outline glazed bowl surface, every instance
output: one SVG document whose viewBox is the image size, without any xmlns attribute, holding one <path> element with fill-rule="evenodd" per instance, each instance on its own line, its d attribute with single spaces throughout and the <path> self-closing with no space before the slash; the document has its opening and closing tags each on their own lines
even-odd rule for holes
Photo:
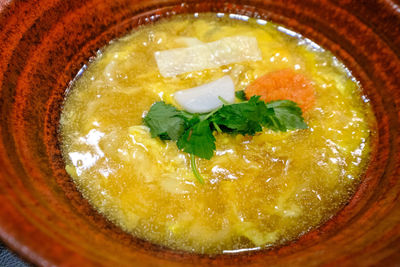
<svg viewBox="0 0 400 267">
<path fill-rule="evenodd" d="M 400 117 L 400 2 L 386 0 L 367 1 L 345 0 L 287 0 L 283 1 L 265 0 L 226 1 L 120 0 L 109 1 L 103 0 L 71 1 L 59 0 L 17 1 L 0 0 L 0 238 L 17 253 L 32 263 L 43 266 L 182 266 L 189 265 L 242 266 L 273 265 L 277 266 L 366 265 L 394 266 L 400 263 Z M 296 31 L 334 53 L 350 70 L 360 82 L 366 96 L 370 99 L 377 121 L 377 133 L 374 138 L 370 163 L 354 196 L 340 212 L 325 224 L 285 246 L 253 252 L 213 256 L 199 255 L 169 250 L 132 237 L 110 223 L 97 213 L 80 194 L 66 172 L 60 149 L 58 126 L 65 90 L 83 65 L 111 40 L 122 36 L 140 25 L 151 23 L 179 13 L 218 12 L 241 15 L 274 21 Z"/>
</svg>

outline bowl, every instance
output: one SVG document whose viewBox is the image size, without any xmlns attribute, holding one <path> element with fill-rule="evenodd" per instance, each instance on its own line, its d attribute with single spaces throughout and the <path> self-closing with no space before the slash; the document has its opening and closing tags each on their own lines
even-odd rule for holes
<svg viewBox="0 0 400 267">
<path fill-rule="evenodd" d="M 233 266 L 252 265 L 300 266 L 335 265 L 371 265 L 394 266 L 400 262 L 400 76 L 400 11 L 399 2 L 387 0 L 366 1 L 346 0 L 287 0 L 283 1 L 265 0 L 224 1 L 124 0 L 107 1 L 103 0 L 54 0 L 20 1 L 0 0 L 0 9 L 0 157 L 0 238 L 12 249 L 28 261 L 40 266 L 174 266 L 197 265 Z M 253 252 L 210 256 L 175 251 L 148 243 L 125 233 L 98 214 L 81 195 L 65 171 L 58 136 L 58 126 L 65 90 L 83 65 L 111 40 L 124 35 L 139 25 L 150 23 L 179 13 L 220 12 L 237 14 L 274 21 L 302 34 L 332 52 L 343 61 L 362 85 L 365 95 L 370 99 L 378 124 L 369 165 L 355 194 L 346 206 L 328 222 L 285 246 Z"/>
</svg>

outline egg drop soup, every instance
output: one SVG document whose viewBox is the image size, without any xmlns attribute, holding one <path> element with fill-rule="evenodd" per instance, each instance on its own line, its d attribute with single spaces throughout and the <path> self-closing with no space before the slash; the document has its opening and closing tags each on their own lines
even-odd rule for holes
<svg viewBox="0 0 400 267">
<path fill-rule="evenodd" d="M 333 216 L 347 203 L 359 184 L 369 159 L 371 137 L 374 133 L 374 118 L 371 108 L 358 83 L 340 61 L 331 54 L 302 36 L 270 22 L 252 19 L 243 22 L 228 14 L 198 14 L 173 17 L 136 29 L 130 34 L 112 42 L 100 52 L 74 81 L 67 94 L 60 120 L 60 133 L 66 170 L 82 194 L 98 212 L 127 232 L 141 239 L 172 249 L 207 254 L 215 254 L 258 249 L 284 244 L 319 226 Z M 300 104 L 307 128 L 284 131 L 273 131 L 266 127 L 253 135 L 213 132 L 216 148 L 210 160 L 199 157 L 194 158 L 198 171 L 204 180 L 204 184 L 200 183 L 193 174 L 190 155 L 179 149 L 175 141 L 153 138 L 143 120 L 154 102 L 161 101 L 182 109 L 174 96 L 176 92 L 210 83 L 226 76 L 233 81 L 234 91 L 253 90 L 256 95 L 260 88 L 251 85 L 258 79 L 268 74 L 265 88 L 266 98 L 272 91 L 267 85 L 286 87 L 283 97 L 299 94 L 296 88 L 291 88 L 291 82 L 312 88 L 312 97 Z M 167 57 L 162 67 L 155 57 L 161 51 L 184 51 L 196 67 L 176 71 L 189 60 L 179 56 Z M 290 73 L 294 78 L 289 82 L 279 78 L 282 73 Z M 217 64 L 212 61 L 216 54 L 226 57 Z M 250 40 L 242 50 L 240 40 Z M 205 54 L 214 49 L 211 57 Z M 195 69 L 203 63 L 204 69 Z"/>
</svg>

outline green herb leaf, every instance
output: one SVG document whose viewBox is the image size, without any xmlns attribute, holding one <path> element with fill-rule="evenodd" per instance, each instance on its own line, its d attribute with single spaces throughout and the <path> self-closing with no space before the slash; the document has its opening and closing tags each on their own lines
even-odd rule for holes
<svg viewBox="0 0 400 267">
<path fill-rule="evenodd" d="M 157 102 L 152 106 L 144 119 L 144 123 L 150 128 L 151 136 L 166 140 L 175 140 L 179 149 L 191 154 L 191 166 L 195 177 L 201 183 L 205 183 L 197 169 L 195 162 L 195 156 L 202 158 L 209 159 L 212 157 L 216 148 L 215 143 L 214 130 L 220 133 L 224 132 L 236 134 L 239 133 L 253 135 L 257 132 L 262 131 L 262 127 L 264 126 L 275 131 L 285 131 L 293 129 L 305 129 L 307 126 L 302 116 L 302 111 L 295 102 L 288 100 L 283 100 L 273 101 L 266 103 L 261 100 L 259 96 L 253 96 L 248 101 L 232 104 L 225 104 L 220 108 L 211 112 L 203 114 L 194 114 L 179 110 L 174 107 L 163 102 Z"/>
<path fill-rule="evenodd" d="M 181 115 L 185 120 L 184 128 L 187 129 L 192 127 L 196 124 L 203 120 L 204 120 L 205 115 L 201 114 L 194 114 L 184 111 L 180 111 L 181 113 Z"/>
<path fill-rule="evenodd" d="M 235 94 L 236 98 L 238 98 L 238 99 L 243 101 L 247 101 L 247 98 L 244 90 L 239 90 L 241 91 L 236 91 Z"/>
<path fill-rule="evenodd" d="M 264 118 L 264 124 L 266 127 L 275 131 L 284 131 L 296 129 L 305 129 L 308 127 L 304 120 L 302 116 L 302 111 L 300 107 L 294 102 L 289 100 L 279 100 L 275 101 L 267 102 L 266 106 L 269 110 L 268 114 Z"/>
<path fill-rule="evenodd" d="M 215 138 L 212 133 L 210 126 L 210 122 L 207 120 L 203 120 L 192 127 L 186 130 L 182 136 L 179 139 L 177 143 L 178 148 L 183 150 L 185 152 L 192 154 L 201 158 L 210 159 L 213 155 L 214 150 L 216 149 L 215 142 Z"/>
<path fill-rule="evenodd" d="M 237 133 L 253 135 L 257 132 L 262 131 L 262 126 L 263 118 L 267 112 L 267 109 L 264 101 L 259 100 L 259 97 L 254 96 L 248 101 L 229 105 L 225 105 L 218 110 L 211 118 L 213 122 L 220 126 L 223 131 Z"/>
<path fill-rule="evenodd" d="M 194 154 L 191 154 L 191 167 L 194 175 L 198 181 L 202 184 L 204 184 L 204 180 L 198 170 L 196 165 L 195 158 Z"/>
<path fill-rule="evenodd" d="M 175 108 L 174 106 L 166 104 L 163 102 L 157 102 L 153 104 L 148 113 L 144 119 L 144 124 L 150 128 L 151 135 L 153 138 L 158 136 L 161 140 L 177 140 L 181 136 L 185 129 L 185 120 L 182 116 L 182 113 Z"/>
</svg>

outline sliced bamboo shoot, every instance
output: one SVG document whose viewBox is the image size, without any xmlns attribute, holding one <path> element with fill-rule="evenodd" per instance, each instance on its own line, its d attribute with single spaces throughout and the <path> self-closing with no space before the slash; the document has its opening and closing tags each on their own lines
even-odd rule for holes
<svg viewBox="0 0 400 267">
<path fill-rule="evenodd" d="M 258 46 L 257 39 L 254 37 L 242 36 L 234 36 L 232 37 L 227 37 L 213 42 L 195 45 L 183 48 L 179 48 L 155 52 L 155 58 L 160 72 L 163 77 L 172 77 L 184 73 L 194 71 L 199 71 L 204 69 L 213 68 L 228 64 L 246 61 L 256 61 L 262 59 L 261 52 Z"/>
</svg>

